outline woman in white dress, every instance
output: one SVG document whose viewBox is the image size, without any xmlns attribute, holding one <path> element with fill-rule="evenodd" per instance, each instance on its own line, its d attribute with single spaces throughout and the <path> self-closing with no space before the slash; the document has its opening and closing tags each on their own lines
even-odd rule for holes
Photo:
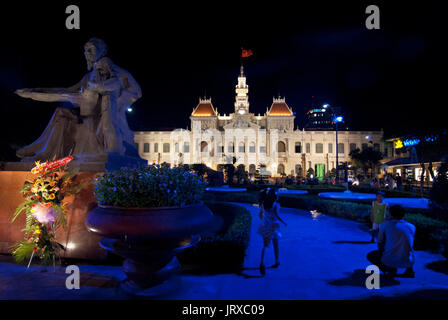
<svg viewBox="0 0 448 320">
<path fill-rule="evenodd" d="M 271 268 L 276 268 L 280 265 L 279 260 L 279 246 L 278 241 L 281 236 L 280 229 L 279 221 L 283 223 L 286 227 L 286 223 L 279 217 L 280 206 L 278 202 L 278 194 L 275 189 L 270 189 L 264 198 L 262 203 L 260 203 L 261 208 L 260 213 L 260 218 L 263 220 L 257 232 L 262 236 L 263 240 L 263 247 L 261 255 L 260 271 L 264 276 L 265 272 L 264 258 L 265 248 L 269 246 L 270 242 L 272 241 L 274 249 L 275 259 L 275 263 Z"/>
</svg>

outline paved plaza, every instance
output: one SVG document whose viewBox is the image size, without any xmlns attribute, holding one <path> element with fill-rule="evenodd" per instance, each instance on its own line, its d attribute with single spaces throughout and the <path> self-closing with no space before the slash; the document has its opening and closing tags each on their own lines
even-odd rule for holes
<svg viewBox="0 0 448 320">
<path fill-rule="evenodd" d="M 288 225 L 282 228 L 282 238 L 280 242 L 280 267 L 276 269 L 267 269 L 265 277 L 261 276 L 258 269 L 262 242 L 257 232 L 259 221 L 257 207 L 249 204 L 238 204 L 250 210 L 252 218 L 251 238 L 242 274 L 194 275 L 184 272 L 181 278 L 180 287 L 175 293 L 160 297 L 165 299 L 331 299 L 421 298 L 448 299 L 448 262 L 442 255 L 421 251 L 416 251 L 415 279 L 399 278 L 392 280 L 381 279 L 381 289 L 368 290 L 365 286 L 366 275 L 365 270 L 369 263 L 365 258 L 366 253 L 376 248 L 376 244 L 369 243 L 370 237 L 366 226 L 357 222 L 321 215 L 302 210 L 283 208 L 281 215 Z M 10 256 L 2 256 L 0 262 L 0 299 L 121 299 L 130 298 L 115 288 L 124 277 L 120 266 L 86 265 L 79 265 L 81 272 L 81 286 L 79 290 L 67 290 L 65 286 L 66 275 L 64 267 L 57 267 L 56 272 L 51 268 L 32 266 L 27 272 L 25 266 L 15 265 Z M 267 251 L 265 262 L 268 267 L 274 263 L 273 250 L 271 246 Z"/>
</svg>

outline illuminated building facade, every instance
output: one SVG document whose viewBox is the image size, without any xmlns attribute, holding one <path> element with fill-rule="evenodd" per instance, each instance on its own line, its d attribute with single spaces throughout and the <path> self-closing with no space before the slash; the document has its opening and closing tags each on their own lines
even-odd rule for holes
<svg viewBox="0 0 448 320">
<path fill-rule="evenodd" d="M 305 176 L 308 169 L 313 168 L 318 178 L 322 178 L 332 169 L 336 167 L 336 137 L 334 129 L 329 125 L 327 129 L 311 130 L 300 129 L 294 127 L 295 114 L 284 97 L 276 97 L 263 115 L 250 113 L 249 90 L 242 66 L 235 89 L 234 113 L 220 115 L 210 99 L 200 99 L 198 104 L 191 113 L 191 129 L 178 129 L 171 131 L 147 131 L 135 132 L 135 141 L 138 145 L 139 155 L 150 163 L 161 163 L 166 162 L 172 165 L 203 163 L 214 169 L 219 169 L 221 165 L 229 163 L 244 164 L 247 171 L 251 174 L 263 167 L 268 175 L 277 176 L 284 174 Z M 349 152 L 354 149 L 366 147 L 370 142 L 377 149 L 382 151 L 383 131 L 342 131 L 338 132 L 339 154 L 339 163 L 350 162 Z"/>
</svg>

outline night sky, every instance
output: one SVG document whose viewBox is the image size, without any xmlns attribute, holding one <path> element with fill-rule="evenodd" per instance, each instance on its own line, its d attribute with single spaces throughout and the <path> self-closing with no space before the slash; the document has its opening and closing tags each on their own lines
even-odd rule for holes
<svg viewBox="0 0 448 320">
<path fill-rule="evenodd" d="M 132 73 L 142 87 L 143 97 L 135 104 L 133 113 L 127 116 L 132 130 L 152 130 L 190 126 L 189 117 L 200 96 L 209 95 L 221 114 L 233 112 L 234 92 L 240 65 L 240 47 L 252 49 L 255 54 L 245 60 L 251 112 L 263 114 L 271 104 L 273 96 L 285 96 L 288 104 L 296 113 L 296 123 L 301 129 L 303 117 L 313 102 L 317 105 L 325 103 L 341 108 L 350 129 L 384 129 L 387 136 L 411 132 L 424 128 L 446 128 L 446 119 L 442 114 L 447 107 L 446 88 L 447 53 L 444 47 L 447 40 L 446 8 L 439 3 L 412 5 L 404 1 L 374 2 L 326 2 L 312 1 L 305 5 L 302 1 L 286 2 L 275 1 L 269 6 L 260 2 L 207 2 L 200 4 L 165 2 L 161 5 L 142 6 L 143 1 L 97 2 L 61 2 L 57 4 L 28 4 L 2 5 L 1 15 L 2 41 L 0 60 L 1 160 L 14 160 L 14 148 L 31 143 L 42 133 L 58 103 L 45 103 L 21 98 L 13 93 L 15 89 L 39 87 L 65 87 L 77 83 L 87 71 L 82 46 L 91 37 L 102 37 L 109 46 L 108 56 L 118 65 Z M 65 29 L 65 6 L 78 3 L 81 11 L 81 30 Z M 365 26 L 367 4 L 378 4 L 381 14 L 381 30 L 367 30 Z"/>
</svg>

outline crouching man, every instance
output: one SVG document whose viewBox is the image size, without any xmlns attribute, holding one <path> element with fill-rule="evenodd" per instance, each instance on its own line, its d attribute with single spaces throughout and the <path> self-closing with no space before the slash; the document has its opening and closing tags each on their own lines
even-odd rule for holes
<svg viewBox="0 0 448 320">
<path fill-rule="evenodd" d="M 407 268 L 403 276 L 408 277 L 415 277 L 413 266 L 415 261 L 413 247 L 414 238 L 416 229 L 414 225 L 402 219 L 405 213 L 403 207 L 395 205 L 389 208 L 390 219 L 383 222 L 379 227 L 378 242 L 378 249 L 368 253 L 367 258 L 371 263 L 375 265 L 390 278 L 396 277 L 398 268 Z"/>
</svg>

